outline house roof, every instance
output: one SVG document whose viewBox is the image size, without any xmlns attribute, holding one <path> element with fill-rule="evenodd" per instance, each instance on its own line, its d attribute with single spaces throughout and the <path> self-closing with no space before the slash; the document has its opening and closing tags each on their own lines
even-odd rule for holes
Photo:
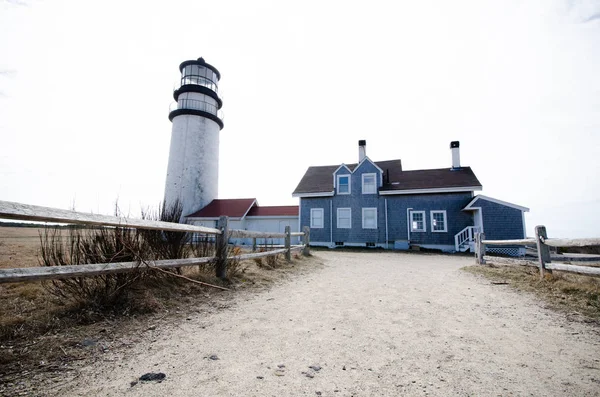
<svg viewBox="0 0 600 397">
<path fill-rule="evenodd" d="M 439 189 L 453 189 L 466 187 L 473 188 L 481 188 L 481 184 L 469 166 L 458 169 L 445 168 L 440 169 L 402 171 L 401 159 L 385 161 L 373 162 L 385 172 L 383 186 L 378 190 L 392 194 L 404 191 Z M 309 167 L 293 194 L 297 195 L 323 193 L 332 193 L 334 189 L 332 175 L 341 165 Z M 353 172 L 358 164 L 345 164 Z"/>
<path fill-rule="evenodd" d="M 431 189 L 445 189 L 450 188 L 473 187 L 481 188 L 481 184 L 470 167 L 462 167 L 457 169 L 446 168 L 408 171 L 404 171 L 393 177 L 390 174 L 389 183 L 384 184 L 379 191 L 397 191 L 408 190 Z"/>
<path fill-rule="evenodd" d="M 332 175 L 337 169 L 344 165 L 352 172 L 353 172 L 358 165 L 358 162 L 353 164 L 343 164 L 322 166 L 312 166 L 308 168 L 305 174 L 296 188 L 293 194 L 332 192 L 333 190 L 333 180 Z M 401 160 L 394 160 L 375 162 L 374 163 L 385 172 L 389 172 L 390 176 L 394 176 L 399 175 L 402 171 Z"/>
<path fill-rule="evenodd" d="M 467 211 L 474 210 L 478 209 L 478 207 L 474 206 L 477 201 L 481 199 L 505 206 L 517 209 L 524 212 L 529 212 L 530 209 L 526 207 L 520 206 L 519 205 L 500 200 L 490 197 L 483 195 L 477 195 L 467 204 L 463 210 Z"/>
<path fill-rule="evenodd" d="M 227 216 L 231 218 L 240 218 L 244 217 L 256 202 L 256 198 L 245 198 L 243 199 L 216 199 L 212 201 L 206 206 L 193 214 L 187 215 L 188 218 L 217 218 L 221 216 Z"/>
<path fill-rule="evenodd" d="M 299 216 L 299 206 L 259 206 L 255 198 L 247 198 L 245 199 L 216 199 L 210 202 L 207 206 L 196 212 L 187 216 L 189 218 L 217 218 L 221 216 L 227 216 L 231 218 L 242 218 L 245 216 Z"/>
<path fill-rule="evenodd" d="M 251 208 L 247 215 L 248 217 L 253 216 L 298 216 L 299 212 L 299 206 L 260 206 L 256 205 Z"/>
</svg>

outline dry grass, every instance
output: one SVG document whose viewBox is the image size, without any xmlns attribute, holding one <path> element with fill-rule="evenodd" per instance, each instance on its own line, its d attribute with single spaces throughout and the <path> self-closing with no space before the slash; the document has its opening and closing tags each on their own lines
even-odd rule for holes
<svg viewBox="0 0 600 397">
<path fill-rule="evenodd" d="M 10 227 L 0 227 L 0 268 L 31 267 L 39 266 L 39 262 L 37 256 L 40 250 L 40 233 L 45 229 L 32 228 Z"/>
<path fill-rule="evenodd" d="M 508 284 L 518 290 L 533 293 L 544 301 L 551 308 L 572 314 L 579 314 L 587 318 L 600 323 L 600 278 L 586 276 L 569 273 L 554 271 L 553 274 L 549 274 L 542 280 L 539 275 L 539 269 L 532 267 L 490 265 L 488 266 L 470 266 L 462 269 L 466 271 L 484 276 L 495 282 Z"/>
<path fill-rule="evenodd" d="M 275 269 L 281 261 L 282 254 L 271 255 L 271 256 L 255 258 L 253 260 L 255 264 L 259 267 L 263 269 Z M 269 244 L 265 244 L 258 247 L 258 252 L 266 252 L 274 250 L 273 243 Z"/>
<path fill-rule="evenodd" d="M 150 324 L 175 316 L 179 319 L 183 315 L 208 309 L 226 307 L 232 299 L 232 295 L 258 288 L 265 288 L 301 269 L 310 268 L 317 261 L 296 256 L 291 265 L 283 263 L 275 269 L 265 270 L 252 261 L 234 261 L 229 268 L 227 286 L 231 291 L 215 291 L 175 277 L 149 278 L 134 289 L 128 304 L 103 311 L 96 311 L 76 303 L 60 301 L 50 294 L 39 282 L 0 284 L 0 373 L 7 375 L 0 378 L 0 396 L 4 385 L 23 375 L 23 371 L 53 371 L 60 377 L 60 372 L 68 369 L 73 361 L 88 359 L 105 351 L 102 343 L 90 347 L 85 345 L 86 340 L 107 340 L 111 346 L 124 337 L 129 340 L 139 340 Z M 11 268 L 40 266 L 38 259 L 40 242 L 38 229 L 2 227 L 0 231 L 0 268 Z M 183 275 L 192 279 L 222 286 L 224 282 L 215 277 L 214 266 L 182 267 Z M 240 255 L 240 248 L 233 248 L 229 255 Z"/>
</svg>

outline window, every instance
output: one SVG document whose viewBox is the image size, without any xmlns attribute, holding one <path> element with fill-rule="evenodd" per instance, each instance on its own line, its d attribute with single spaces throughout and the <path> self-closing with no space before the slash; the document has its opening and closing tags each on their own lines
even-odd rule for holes
<svg viewBox="0 0 600 397">
<path fill-rule="evenodd" d="M 323 218 L 324 218 L 323 213 L 323 208 L 312 208 L 310 212 L 310 227 L 313 228 L 323 228 L 323 223 L 324 225 Z"/>
<path fill-rule="evenodd" d="M 351 209 L 349 208 L 338 208 L 337 211 L 337 228 L 351 228 Z"/>
<path fill-rule="evenodd" d="M 377 174 L 371 173 L 369 174 L 362 174 L 362 193 L 365 194 L 374 194 L 377 192 L 376 175 Z"/>
<path fill-rule="evenodd" d="M 350 175 L 338 175 L 337 178 L 337 193 L 340 194 L 350 194 Z"/>
<path fill-rule="evenodd" d="M 444 210 L 440 210 L 436 211 L 431 211 L 431 228 L 432 232 L 447 232 L 447 228 L 446 211 Z"/>
<path fill-rule="evenodd" d="M 362 211 L 362 225 L 363 229 L 377 229 L 377 208 L 363 208 Z"/>
<path fill-rule="evenodd" d="M 409 214 L 411 214 L 411 232 L 424 232 L 426 231 L 425 220 L 425 211 L 413 211 Z"/>
</svg>

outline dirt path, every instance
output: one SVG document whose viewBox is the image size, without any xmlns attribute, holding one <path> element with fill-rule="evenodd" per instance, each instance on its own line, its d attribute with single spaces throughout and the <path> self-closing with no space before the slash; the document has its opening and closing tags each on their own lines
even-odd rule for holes
<svg viewBox="0 0 600 397">
<path fill-rule="evenodd" d="M 473 262 L 464 257 L 383 253 L 317 252 L 325 265 L 321 269 L 242 300 L 220 312 L 147 331 L 147 343 L 139 343 L 126 352 L 106 353 L 106 361 L 82 369 L 80 375 L 59 392 L 64 395 L 199 396 L 306 396 L 475 395 L 526 395 L 543 396 L 574 395 L 600 395 L 600 333 L 597 327 L 567 320 L 564 315 L 552 312 L 531 296 L 520 294 L 503 285 L 496 285 L 457 269 Z M 167 378 L 162 383 L 142 382 L 130 387 L 130 382 L 147 372 L 164 372 Z"/>
</svg>

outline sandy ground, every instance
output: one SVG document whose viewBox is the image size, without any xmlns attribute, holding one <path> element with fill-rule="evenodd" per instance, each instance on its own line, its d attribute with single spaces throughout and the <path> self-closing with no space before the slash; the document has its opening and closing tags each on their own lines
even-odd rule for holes
<svg viewBox="0 0 600 397">
<path fill-rule="evenodd" d="M 315 254 L 325 264 L 315 271 L 301 275 L 268 290 L 242 296 L 222 310 L 209 314 L 197 314 L 174 324 L 161 325 L 149 330 L 128 350 L 105 353 L 102 361 L 81 369 L 78 377 L 52 392 L 64 395 L 198 396 L 306 396 L 473 395 L 600 396 L 600 331 L 596 326 L 568 320 L 566 315 L 550 311 L 534 298 L 459 270 L 474 261 L 467 257 L 392 253 L 320 252 Z M 148 372 L 163 372 L 167 376 L 163 382 L 131 382 Z"/>
</svg>

